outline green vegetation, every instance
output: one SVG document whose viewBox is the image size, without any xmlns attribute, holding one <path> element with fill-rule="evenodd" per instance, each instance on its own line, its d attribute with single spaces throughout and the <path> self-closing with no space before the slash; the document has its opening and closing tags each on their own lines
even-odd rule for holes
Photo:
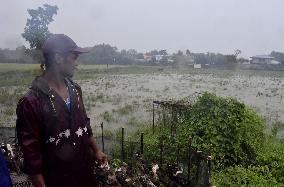
<svg viewBox="0 0 284 187">
<path fill-rule="evenodd" d="M 177 124 L 175 137 L 172 135 L 171 120 L 166 113 L 165 124 L 161 123 L 157 127 L 153 135 L 151 126 L 145 126 L 131 135 L 129 139 L 139 141 L 140 133 L 144 132 L 144 141 L 147 146 L 147 151 L 145 151 L 145 157 L 152 159 L 157 159 L 160 154 L 159 146 L 162 140 L 165 147 L 164 162 L 175 162 L 176 158 L 177 146 L 181 154 L 186 152 L 189 137 L 192 137 L 192 146 L 198 150 L 201 150 L 206 152 L 211 151 L 213 160 L 212 172 L 213 176 L 213 180 L 217 186 L 269 186 L 284 185 L 284 141 L 277 138 L 275 131 L 278 132 L 282 129 L 282 124 L 276 125 L 272 135 L 264 134 L 265 126 L 264 120 L 248 107 L 234 99 L 218 97 L 214 94 L 208 93 L 204 93 L 184 115 L 183 119 Z M 180 161 L 184 159 L 180 153 Z M 126 145 L 130 150 L 131 145 Z"/>
<path fill-rule="evenodd" d="M 0 126 L 8 126 L 15 125 L 15 121 L 11 121 L 16 114 L 16 107 L 18 100 L 22 97 L 23 91 L 26 89 L 23 87 L 11 88 L 7 89 L 7 88 L 0 87 Z"/>
<path fill-rule="evenodd" d="M 212 154 L 215 159 L 215 167 L 225 167 L 237 164 L 246 164 L 251 163 L 255 160 L 259 150 L 263 145 L 263 132 L 265 125 L 263 120 L 254 112 L 243 104 L 234 99 L 228 98 L 225 99 L 210 93 L 205 93 L 193 106 L 191 110 L 187 114 L 185 122 L 181 124 L 178 130 L 179 140 L 182 143 L 186 143 L 189 135 L 193 137 L 193 146 L 202 150 L 207 149 L 212 145 Z"/>
<path fill-rule="evenodd" d="M 17 86 L 30 85 L 34 77 L 35 76 L 40 74 L 40 70 L 39 65 L 35 64 L 1 64 L 0 62 L 0 87 L 9 86 Z"/>
<path fill-rule="evenodd" d="M 56 6 L 52 6 L 44 3 L 43 7 L 38 7 L 38 9 L 28 9 L 28 11 L 30 18 L 27 19 L 27 21 L 26 25 L 24 29 L 24 33 L 22 33 L 23 38 L 27 40 L 29 43 L 31 48 L 34 49 L 40 49 L 43 44 L 43 43 L 51 34 L 48 28 L 48 26 L 53 20 L 53 16 L 57 14 L 58 7 Z"/>
<path fill-rule="evenodd" d="M 126 123 L 126 125 L 137 126 L 139 126 L 141 124 L 139 120 L 136 118 L 132 116 L 133 117 L 129 117 Z"/>
<path fill-rule="evenodd" d="M 262 186 L 266 187 L 271 186 L 277 186 L 277 181 L 273 177 L 268 167 L 254 167 L 254 166 L 246 168 L 241 166 L 232 166 L 222 171 L 215 176 L 214 175 L 216 185 L 219 186 L 236 186 L 234 187 L 243 186 Z"/>
<path fill-rule="evenodd" d="M 284 123 L 282 122 L 274 122 L 276 123 L 272 124 L 272 128 L 271 132 L 272 130 L 272 135 L 276 137 L 277 136 L 279 132 L 284 132 Z"/>
<path fill-rule="evenodd" d="M 126 105 L 122 107 L 117 109 L 116 112 L 121 115 L 127 115 L 131 113 L 134 109 L 133 105 L 127 104 Z"/>
<path fill-rule="evenodd" d="M 102 115 L 103 119 L 107 122 L 109 122 L 113 120 L 113 116 L 109 111 L 105 111 Z"/>
<path fill-rule="evenodd" d="M 80 65 L 77 72 L 75 73 L 74 80 L 81 80 L 96 79 L 98 75 L 102 74 L 106 75 L 121 74 L 132 74 L 159 73 L 168 73 L 189 74 L 193 75 L 200 74 L 210 74 L 214 76 L 224 78 L 233 76 L 237 74 L 245 76 L 252 76 L 279 77 L 284 77 L 283 72 L 279 71 L 265 71 L 257 70 L 259 71 L 249 70 L 244 70 L 240 71 L 236 70 L 228 70 L 206 69 L 198 69 L 184 68 L 180 70 L 173 69 L 169 67 L 164 67 L 162 72 L 159 69 L 162 67 L 152 66 L 140 66 L 130 65 L 126 66 L 110 65 L 109 64 L 108 69 L 106 65 Z M 0 63 L 0 87 L 7 86 L 27 85 L 31 83 L 35 75 L 40 75 L 41 73 L 39 64 L 27 64 L 5 63 Z"/>
</svg>

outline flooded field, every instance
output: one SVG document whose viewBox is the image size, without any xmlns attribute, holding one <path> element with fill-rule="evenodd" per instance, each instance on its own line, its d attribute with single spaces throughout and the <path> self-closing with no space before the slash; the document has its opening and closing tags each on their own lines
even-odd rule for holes
<svg viewBox="0 0 284 187">
<path fill-rule="evenodd" d="M 220 96 L 231 97 L 238 99 L 246 104 L 266 119 L 268 125 L 278 121 L 284 122 L 284 76 L 282 72 L 264 71 L 244 71 L 222 70 L 193 70 L 195 69 L 184 70 L 170 69 L 158 67 L 142 67 L 129 69 L 129 66 L 121 67 L 114 66 L 107 69 L 106 66 L 82 66 L 77 73 L 75 80 L 81 85 L 83 92 L 85 106 L 88 114 L 91 119 L 91 124 L 96 133 L 99 133 L 100 124 L 103 122 L 106 130 L 113 131 L 124 126 L 128 132 L 146 123 L 151 123 L 152 117 L 152 104 L 153 100 L 165 100 L 172 99 L 176 100 L 184 98 L 196 92 L 201 93 L 206 91 L 215 93 Z M 26 90 L 30 81 L 34 75 L 30 73 L 22 76 L 31 76 L 25 80 L 24 85 L 15 81 L 9 86 L 6 84 L 0 88 L 0 126 L 9 127 L 15 126 L 15 112 L 17 101 Z"/>
<path fill-rule="evenodd" d="M 100 122 L 104 122 L 106 129 L 110 130 L 119 128 L 123 126 L 129 129 L 146 122 L 150 122 L 152 113 L 152 100 L 182 99 L 196 92 L 201 93 L 207 91 L 215 93 L 220 96 L 231 97 L 238 99 L 248 105 L 254 110 L 266 119 L 267 123 L 270 124 L 276 121 L 284 121 L 284 77 L 271 77 L 255 75 L 235 75 L 225 76 L 213 74 L 189 74 L 185 73 L 181 74 L 173 73 L 153 73 L 149 74 L 133 74 L 111 75 L 101 75 L 95 80 L 84 80 L 78 81 L 82 88 L 85 95 L 85 104 L 93 127 L 99 127 Z"/>
</svg>

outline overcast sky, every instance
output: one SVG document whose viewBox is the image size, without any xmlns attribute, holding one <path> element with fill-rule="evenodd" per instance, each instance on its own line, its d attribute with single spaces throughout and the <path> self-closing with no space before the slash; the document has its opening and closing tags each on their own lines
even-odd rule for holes
<svg viewBox="0 0 284 187">
<path fill-rule="evenodd" d="M 144 52 L 154 49 L 166 49 L 170 52 L 174 52 L 179 49 L 183 50 L 188 49 L 193 52 L 219 52 L 227 54 L 233 53 L 235 49 L 240 49 L 243 56 L 248 57 L 252 55 L 263 54 L 268 54 L 273 50 L 284 52 L 284 0 L 80 0 L 60 0 L 56 1 L 32 0 L 1 0 L 0 13 L 0 48 L 9 48 L 13 49 L 20 45 L 27 45 L 21 35 L 24 29 L 28 15 L 27 9 L 35 9 L 45 3 L 58 6 L 58 13 L 54 18 L 54 22 L 49 26 L 51 33 L 63 33 L 68 35 L 79 45 L 84 46 L 93 46 L 102 43 L 107 43 L 122 49 L 136 49 L 137 51 Z"/>
</svg>

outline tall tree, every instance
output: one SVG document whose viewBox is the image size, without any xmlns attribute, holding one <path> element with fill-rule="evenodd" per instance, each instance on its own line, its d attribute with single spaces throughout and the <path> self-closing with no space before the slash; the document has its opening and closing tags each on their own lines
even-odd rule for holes
<svg viewBox="0 0 284 187">
<path fill-rule="evenodd" d="M 43 7 L 39 7 L 36 9 L 28 9 L 29 17 L 27 21 L 26 25 L 24 29 L 24 33 L 22 33 L 22 37 L 26 39 L 25 40 L 29 42 L 31 50 L 32 49 L 41 49 L 43 43 L 49 36 L 51 34 L 48 28 L 48 26 L 53 20 L 53 16 L 57 14 L 58 7 L 56 6 L 52 6 L 44 3 Z"/>
<path fill-rule="evenodd" d="M 183 51 L 179 50 L 178 49 L 177 55 L 182 56 L 183 55 Z"/>
<path fill-rule="evenodd" d="M 281 62 L 282 65 L 284 65 L 284 53 L 282 52 L 280 52 L 272 51 L 270 55 L 271 56 L 275 58 L 275 60 Z"/>
<path fill-rule="evenodd" d="M 165 50 L 160 50 L 159 53 L 159 55 L 168 55 L 167 51 Z"/>
<path fill-rule="evenodd" d="M 188 57 L 191 53 L 189 49 L 186 50 L 186 54 Z"/>
<path fill-rule="evenodd" d="M 235 57 L 237 58 L 240 53 L 241 55 L 241 50 L 240 49 L 236 49 L 234 52 Z"/>
</svg>

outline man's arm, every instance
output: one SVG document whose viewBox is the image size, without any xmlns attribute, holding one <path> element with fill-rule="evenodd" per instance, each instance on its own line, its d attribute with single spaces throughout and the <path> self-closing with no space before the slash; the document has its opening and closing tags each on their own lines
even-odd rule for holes
<svg viewBox="0 0 284 187">
<path fill-rule="evenodd" d="M 99 162 L 99 164 L 105 164 L 107 160 L 107 156 L 101 151 L 96 142 L 95 137 L 94 139 L 92 135 L 89 139 L 90 141 L 90 145 L 95 154 L 97 159 Z"/>
<path fill-rule="evenodd" d="M 23 154 L 24 160 L 24 170 L 30 177 L 32 182 L 35 187 L 45 187 L 45 183 L 43 178 L 41 174 L 42 164 L 42 157 L 40 145 L 40 134 L 39 121 L 36 116 L 37 116 L 31 103 L 26 99 L 22 99 L 19 103 L 17 109 L 17 119 L 16 124 L 17 136 L 21 150 Z"/>
<path fill-rule="evenodd" d="M 79 85 L 77 84 L 75 84 L 75 86 L 78 90 L 80 95 L 81 103 L 82 101 L 83 113 L 84 116 L 83 116 L 89 137 L 89 144 L 95 154 L 96 158 L 99 162 L 101 164 L 102 164 L 106 163 L 107 159 L 107 156 L 102 152 L 98 146 L 94 137 L 93 136 L 92 129 L 90 125 L 90 118 L 88 118 L 84 105 L 82 94 L 82 91 Z"/>
</svg>

